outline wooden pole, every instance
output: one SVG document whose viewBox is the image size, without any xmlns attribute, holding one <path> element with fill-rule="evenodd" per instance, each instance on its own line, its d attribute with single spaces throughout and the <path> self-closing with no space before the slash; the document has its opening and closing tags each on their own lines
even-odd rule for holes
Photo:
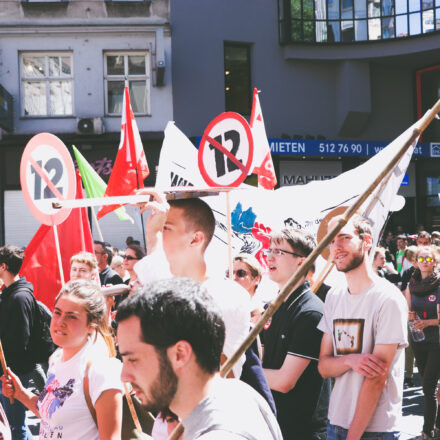
<svg viewBox="0 0 440 440">
<path fill-rule="evenodd" d="M 101 242 L 104 242 L 103 235 L 97 218 L 94 207 L 95 206 L 91 206 L 92 214 L 92 216 L 94 220 L 98 233 L 99 238 Z"/>
<path fill-rule="evenodd" d="M 307 275 L 310 267 L 316 259 L 330 243 L 342 228 L 350 219 L 368 198 L 374 190 L 395 166 L 413 143 L 420 135 L 434 118 L 436 114 L 440 112 L 440 100 L 438 100 L 432 109 L 426 112 L 422 118 L 413 125 L 413 129 L 408 138 L 392 159 L 352 206 L 347 209 L 344 214 L 337 219 L 335 225 L 321 241 L 295 273 L 291 276 L 287 283 L 276 298 L 271 302 L 266 310 L 247 336 L 230 358 L 223 364 L 220 370 L 220 376 L 225 377 L 242 355 L 250 346 L 261 331 L 268 320 L 279 308 L 295 286 L 301 279 Z M 167 440 L 177 440 L 179 435 L 183 432 L 183 427 L 179 424 Z"/>
<path fill-rule="evenodd" d="M 125 394 L 126 396 L 127 402 L 130 412 L 131 415 L 135 425 L 136 430 L 140 433 L 142 432 L 142 428 L 133 403 L 129 388 L 127 384 L 128 383 L 124 383 Z"/>
<path fill-rule="evenodd" d="M 53 225 L 53 228 L 55 240 L 57 255 L 58 262 L 60 274 L 62 285 L 64 285 L 65 284 L 64 275 L 62 264 L 62 261 L 60 247 L 58 234 L 56 225 Z"/>
<path fill-rule="evenodd" d="M 233 270 L 232 246 L 232 233 L 231 212 L 230 195 L 230 191 L 226 191 L 226 207 L 227 227 L 227 231 L 228 253 L 228 259 L 229 277 L 232 281 L 234 279 Z"/>
<path fill-rule="evenodd" d="M 314 283 L 312 289 L 313 293 L 317 294 L 316 293 L 319 289 L 333 268 L 334 267 L 334 263 L 331 258 L 330 256 L 315 282 Z"/>
<path fill-rule="evenodd" d="M 9 376 L 7 372 L 7 366 L 1 341 L 0 339 L 0 360 L 4 375 L 5 375 L 5 377 L 9 378 Z M 11 406 L 14 402 L 14 399 L 11 397 L 9 399 Z"/>
</svg>

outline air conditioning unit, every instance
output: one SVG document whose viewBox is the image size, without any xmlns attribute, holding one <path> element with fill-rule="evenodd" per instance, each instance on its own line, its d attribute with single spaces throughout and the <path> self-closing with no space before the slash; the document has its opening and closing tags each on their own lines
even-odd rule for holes
<svg viewBox="0 0 440 440">
<path fill-rule="evenodd" d="M 77 132 L 81 134 L 103 134 L 105 130 L 104 129 L 104 125 L 101 117 L 95 118 L 77 118 Z"/>
</svg>

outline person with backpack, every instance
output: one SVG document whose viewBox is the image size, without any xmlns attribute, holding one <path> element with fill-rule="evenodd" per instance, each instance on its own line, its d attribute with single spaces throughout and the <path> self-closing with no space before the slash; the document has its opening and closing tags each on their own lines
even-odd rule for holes
<svg viewBox="0 0 440 440">
<path fill-rule="evenodd" d="M 0 336 L 7 364 L 18 376 L 22 384 L 26 387 L 31 379 L 36 364 L 31 349 L 31 335 L 34 325 L 37 308 L 35 299 L 33 295 L 33 285 L 18 274 L 23 262 L 24 252 L 16 246 L 7 245 L 0 248 L 0 279 L 5 286 L 0 295 Z M 11 402 L 1 392 L 0 399 L 10 425 L 13 440 L 33 440 L 32 434 L 26 424 L 25 414 L 26 408 L 18 401 Z"/>
<path fill-rule="evenodd" d="M 97 333 L 105 333 L 107 328 L 105 320 L 105 301 L 99 286 L 91 281 L 81 279 L 71 281 L 62 288 L 56 299 L 50 331 L 54 343 L 59 346 L 50 358 L 46 384 L 39 397 L 26 389 L 15 374 L 8 368 L 9 379 L 3 376 L 2 383 L 4 394 L 20 401 L 40 418 L 40 439 L 58 438 L 80 440 L 121 440 L 122 408 L 122 399 L 123 385 L 121 381 L 122 363 L 114 357 L 109 357 L 108 352 L 97 349 L 95 342 Z"/>
</svg>

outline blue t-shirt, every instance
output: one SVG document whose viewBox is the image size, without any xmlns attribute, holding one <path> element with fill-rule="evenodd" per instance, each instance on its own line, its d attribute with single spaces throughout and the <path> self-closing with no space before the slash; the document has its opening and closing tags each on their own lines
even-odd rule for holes
<svg viewBox="0 0 440 440">
<path fill-rule="evenodd" d="M 423 296 L 418 296 L 414 294 L 411 295 L 411 307 L 414 312 L 416 312 L 420 319 L 438 319 L 437 309 L 437 305 L 440 304 L 440 289 L 436 289 L 438 290 L 427 294 Z M 419 343 L 426 343 L 439 345 L 439 326 L 428 326 L 423 331 L 425 335 L 425 340 Z"/>
</svg>

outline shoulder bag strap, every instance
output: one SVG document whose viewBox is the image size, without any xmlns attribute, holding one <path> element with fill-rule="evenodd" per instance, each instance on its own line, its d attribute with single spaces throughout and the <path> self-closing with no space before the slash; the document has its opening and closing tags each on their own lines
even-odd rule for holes
<svg viewBox="0 0 440 440">
<path fill-rule="evenodd" d="M 86 402 L 90 413 L 94 421 L 96 426 L 98 427 L 97 421 L 96 412 L 92 403 L 90 395 L 89 386 L 89 379 L 88 375 L 90 367 L 92 363 L 91 359 L 87 364 L 83 381 L 83 389 L 85 397 Z"/>
</svg>

